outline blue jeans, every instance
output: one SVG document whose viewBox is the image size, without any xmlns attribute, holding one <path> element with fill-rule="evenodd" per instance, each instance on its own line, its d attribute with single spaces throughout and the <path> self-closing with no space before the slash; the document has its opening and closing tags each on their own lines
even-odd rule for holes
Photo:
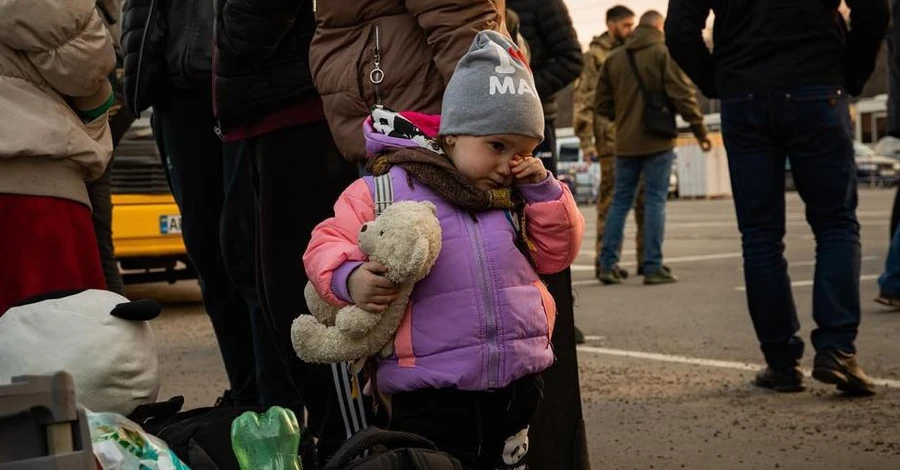
<svg viewBox="0 0 900 470">
<path fill-rule="evenodd" d="M 721 116 L 738 224 L 742 235 L 745 283 L 750 314 L 767 363 L 775 367 L 792 367 L 803 355 L 804 343 L 797 335 L 799 325 L 784 253 L 785 217 L 785 162 L 789 159 L 796 187 L 806 206 L 806 218 L 816 238 L 816 261 L 813 292 L 813 317 L 819 327 L 812 332 L 812 343 L 817 351 L 838 350 L 853 353 L 860 317 L 860 242 L 857 216 L 857 184 L 847 94 L 837 86 L 817 86 L 760 95 L 751 94 L 723 100 Z"/>
<path fill-rule="evenodd" d="M 880 289 L 880 293 L 896 297 L 900 295 L 900 230 L 896 230 L 890 245 L 888 254 L 885 263 L 885 272 L 880 276 L 878 281 Z"/>
<path fill-rule="evenodd" d="M 617 157 L 615 165 L 615 181 L 613 199 L 605 225 L 602 251 L 599 255 L 602 269 L 607 270 L 612 269 L 618 262 L 623 240 L 625 223 L 628 213 L 634 205 L 638 185 L 643 172 L 645 179 L 645 203 L 643 257 L 643 270 L 645 274 L 656 273 L 662 266 L 662 246 L 665 228 L 665 209 L 672 166 L 675 156 L 672 150 L 660 153 L 644 156 Z"/>
<path fill-rule="evenodd" d="M 182 216 L 183 237 L 187 253 L 198 274 L 204 305 L 214 330 L 227 375 L 234 404 L 240 406 L 288 405 L 298 400 L 288 380 L 286 367 L 279 356 L 261 311 L 256 281 L 255 259 L 255 201 L 250 176 L 249 152 L 244 143 L 223 144 L 213 131 L 215 125 L 210 100 L 199 93 L 169 90 L 155 107 L 151 120 L 154 136 L 166 167 L 171 189 Z"/>
</svg>

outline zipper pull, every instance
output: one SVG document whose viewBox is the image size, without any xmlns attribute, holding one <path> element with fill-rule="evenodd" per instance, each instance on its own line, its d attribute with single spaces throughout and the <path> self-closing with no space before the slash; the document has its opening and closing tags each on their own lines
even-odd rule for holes
<svg viewBox="0 0 900 470">
<path fill-rule="evenodd" d="M 224 139 L 224 135 L 219 126 L 220 125 L 216 125 L 215 127 L 214 125 L 214 131 L 217 136 L 220 140 L 224 142 L 225 138 Z"/>
<path fill-rule="evenodd" d="M 370 73 L 370 80 L 373 84 L 376 97 L 376 104 L 382 104 L 382 98 L 380 85 L 385 77 L 385 72 L 380 68 L 381 62 L 380 33 L 378 25 L 374 24 L 375 42 L 374 59 L 373 57 L 374 67 Z"/>
</svg>

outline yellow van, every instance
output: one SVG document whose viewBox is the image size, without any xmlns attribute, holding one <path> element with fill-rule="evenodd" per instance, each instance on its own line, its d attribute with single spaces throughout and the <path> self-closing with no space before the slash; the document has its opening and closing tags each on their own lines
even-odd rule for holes
<svg viewBox="0 0 900 470">
<path fill-rule="evenodd" d="M 147 118 L 141 118 L 136 121 L 118 144 L 110 173 L 113 211 L 112 224 L 113 243 L 116 257 L 119 262 L 125 283 L 156 282 L 163 281 L 173 283 L 178 280 L 196 278 L 195 273 L 188 259 L 181 234 L 181 216 L 170 190 L 163 165 Z"/>
</svg>

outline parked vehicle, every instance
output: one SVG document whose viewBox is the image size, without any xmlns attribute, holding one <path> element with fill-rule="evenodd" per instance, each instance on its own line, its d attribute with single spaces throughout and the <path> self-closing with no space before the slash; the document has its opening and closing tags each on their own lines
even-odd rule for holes
<svg viewBox="0 0 900 470">
<path fill-rule="evenodd" d="M 558 133 L 557 148 L 559 158 L 557 166 L 558 172 L 557 178 L 568 185 L 577 202 L 588 203 L 596 202 L 601 174 L 600 173 L 599 163 L 595 162 L 589 164 L 584 161 L 578 138 L 568 132 L 562 131 Z M 679 178 L 676 167 L 673 163 L 669 186 L 669 198 L 678 198 L 678 187 Z"/>
<path fill-rule="evenodd" d="M 178 280 L 197 277 L 188 259 L 181 235 L 181 216 L 170 190 L 165 171 L 154 140 L 148 118 L 141 118 L 136 121 L 118 144 L 110 173 L 113 210 L 112 232 L 115 255 L 121 266 L 125 283 L 166 281 L 172 283 Z"/>
<path fill-rule="evenodd" d="M 900 176 L 900 161 L 879 154 L 866 145 L 859 142 L 854 142 L 854 149 L 858 184 L 873 187 L 887 187 L 896 185 Z M 795 190 L 796 186 L 791 172 L 790 159 L 788 158 L 785 165 L 785 185 L 787 190 Z"/>
<path fill-rule="evenodd" d="M 580 149 L 577 137 L 568 136 L 557 139 L 557 149 L 559 158 L 557 164 L 557 178 L 562 182 L 568 185 L 577 202 L 584 203 L 594 203 L 596 200 L 600 177 L 599 164 L 595 162 L 591 163 L 584 162 L 583 155 Z"/>
<path fill-rule="evenodd" d="M 900 139 L 892 136 L 885 136 L 877 142 L 874 148 L 875 153 L 881 155 L 897 160 L 900 160 Z"/>
<path fill-rule="evenodd" d="M 870 186 L 895 186 L 900 176 L 900 162 L 894 159 L 878 154 L 868 146 L 858 142 L 854 142 L 855 159 L 857 167 L 857 176 L 860 184 L 866 184 Z"/>
</svg>

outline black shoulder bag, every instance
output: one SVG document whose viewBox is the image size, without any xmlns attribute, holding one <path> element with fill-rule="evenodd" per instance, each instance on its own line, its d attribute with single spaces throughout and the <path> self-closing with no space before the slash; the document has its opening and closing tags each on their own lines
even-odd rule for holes
<svg viewBox="0 0 900 470">
<path fill-rule="evenodd" d="M 676 126 L 675 115 L 669 98 L 663 90 L 649 91 L 638 70 L 634 56 L 634 51 L 628 49 L 626 52 L 632 70 L 645 101 L 644 118 L 644 125 L 645 129 L 648 133 L 667 138 L 676 138 L 678 134 Z"/>
</svg>

